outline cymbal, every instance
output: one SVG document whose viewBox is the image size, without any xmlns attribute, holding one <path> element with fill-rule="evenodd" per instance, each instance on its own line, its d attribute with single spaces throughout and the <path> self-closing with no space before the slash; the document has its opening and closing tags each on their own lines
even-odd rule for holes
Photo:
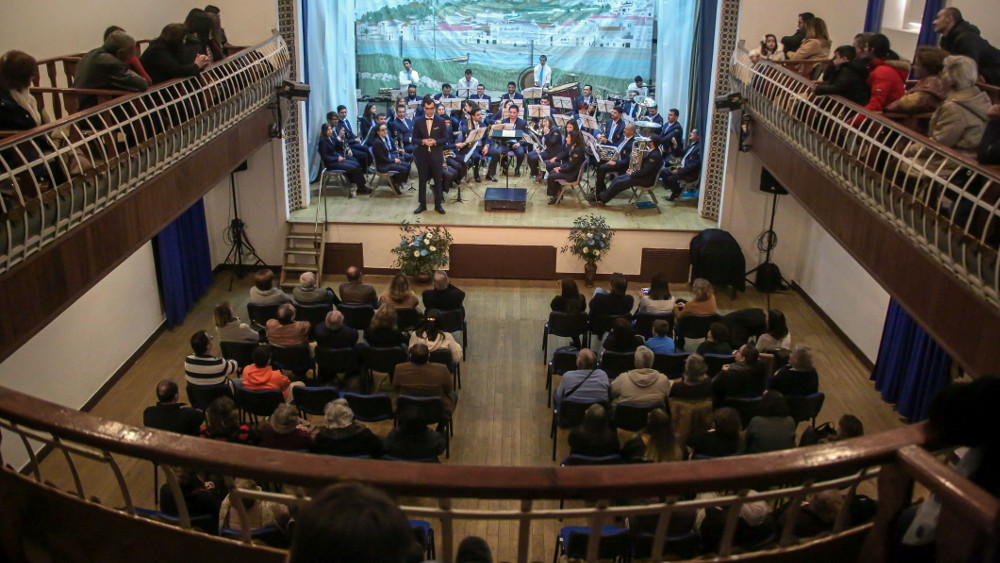
<svg viewBox="0 0 1000 563">
<path fill-rule="evenodd" d="M 635 125 L 639 128 L 661 129 L 662 125 L 656 122 L 648 121 L 635 121 Z"/>
</svg>

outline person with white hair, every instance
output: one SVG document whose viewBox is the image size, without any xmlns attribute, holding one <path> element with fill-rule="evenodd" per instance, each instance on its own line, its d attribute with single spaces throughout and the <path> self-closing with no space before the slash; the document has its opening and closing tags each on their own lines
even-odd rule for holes
<svg viewBox="0 0 1000 563">
<path fill-rule="evenodd" d="M 312 452 L 320 454 L 355 457 L 360 456 L 368 456 L 376 459 L 381 456 L 383 447 L 382 442 L 370 429 L 354 420 L 354 415 L 352 410 L 345 399 L 341 398 L 330 402 L 325 406 L 323 425 L 314 437 Z"/>
<path fill-rule="evenodd" d="M 323 323 L 317 324 L 314 328 L 314 335 L 317 347 L 330 348 L 349 348 L 355 346 L 358 342 L 359 338 L 359 334 L 357 330 L 344 324 L 344 315 L 338 310 L 334 309 L 327 314 Z"/>
<path fill-rule="evenodd" d="M 298 415 L 298 409 L 293 405 L 284 403 L 277 406 L 275 410 L 266 423 L 261 428 L 261 446 L 268 448 L 290 451 L 307 450 L 313 446 L 313 439 L 311 434 L 312 428 L 308 421 L 301 419 Z"/>
<path fill-rule="evenodd" d="M 985 129 L 990 101 L 988 96 L 976 86 L 978 71 L 975 61 L 968 57 L 952 55 L 945 58 L 941 74 L 942 79 L 949 85 L 949 93 L 930 119 L 928 137 L 944 146 L 961 151 L 973 156 L 979 145 Z"/>
<path fill-rule="evenodd" d="M 335 307 L 340 302 L 335 293 L 329 288 L 322 288 L 317 286 L 317 276 L 312 272 L 303 272 L 299 278 L 299 285 L 293 289 L 292 297 L 296 303 L 303 304 L 323 304 L 332 303 Z"/>
<path fill-rule="evenodd" d="M 666 398 L 670 391 L 671 383 L 665 375 L 652 368 L 654 360 L 654 352 L 646 346 L 639 346 L 635 352 L 635 369 L 622 373 L 611 383 L 610 394 L 614 405 L 625 402 L 643 405 L 666 404 Z"/>
<path fill-rule="evenodd" d="M 447 273 L 442 270 L 437 270 L 433 277 L 433 288 L 424 291 L 422 295 L 422 300 L 425 310 L 435 309 L 439 311 L 461 310 L 464 317 L 465 311 L 463 305 L 465 294 L 464 292 L 451 284 Z"/>
</svg>

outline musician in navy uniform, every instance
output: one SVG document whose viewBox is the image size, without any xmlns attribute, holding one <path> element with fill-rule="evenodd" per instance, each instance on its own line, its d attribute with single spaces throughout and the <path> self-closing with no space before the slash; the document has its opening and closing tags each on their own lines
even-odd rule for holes
<svg viewBox="0 0 1000 563">
<path fill-rule="evenodd" d="M 531 177 L 537 181 L 540 180 L 543 174 L 540 170 L 539 162 L 551 159 L 556 156 L 561 151 L 563 143 L 562 135 L 557 128 L 552 117 L 544 117 L 539 122 L 542 129 L 542 134 L 539 140 L 542 144 L 541 146 L 536 146 L 527 156 L 528 165 L 531 172 Z"/>
<path fill-rule="evenodd" d="M 402 105 L 396 107 L 396 117 L 388 123 L 390 133 L 397 141 L 397 143 L 406 153 L 413 154 L 415 147 L 412 140 L 413 134 L 413 121 L 405 116 L 406 112 L 406 107 Z"/>
<path fill-rule="evenodd" d="M 450 125 L 449 136 L 449 141 L 454 141 L 459 129 L 459 119 L 450 116 L 442 103 L 438 103 L 435 108 L 436 114 L 444 119 Z"/>
<path fill-rule="evenodd" d="M 523 94 L 516 92 L 516 86 L 515 82 L 511 81 L 507 85 L 507 92 L 500 97 L 501 102 L 504 100 L 523 100 Z"/>
<path fill-rule="evenodd" d="M 580 113 L 588 113 L 589 111 L 594 105 L 597 102 L 592 94 L 592 85 L 585 85 L 583 89 L 583 94 L 575 98 L 574 105 L 574 115 L 579 116 Z"/>
<path fill-rule="evenodd" d="M 376 125 L 376 135 L 371 145 L 377 172 L 382 173 L 395 172 L 391 180 L 391 186 L 397 194 L 401 194 L 403 185 L 408 181 L 410 170 L 409 162 L 402 159 L 398 153 L 386 125 Z"/>
<path fill-rule="evenodd" d="M 442 170 L 444 165 L 443 148 L 447 134 L 445 120 L 435 114 L 435 102 L 430 96 L 426 96 L 422 102 L 423 115 L 415 119 L 413 127 L 413 140 L 417 146 L 415 150 L 415 161 L 419 177 L 418 199 L 419 204 L 413 213 L 418 214 L 426 210 L 426 184 L 433 179 L 434 187 L 435 211 L 441 214 L 446 213 L 443 207 L 442 180 Z"/>
<path fill-rule="evenodd" d="M 442 86 L 442 91 L 439 93 L 434 95 L 433 100 L 438 101 L 444 98 L 452 98 L 452 86 L 445 82 Z"/>
<path fill-rule="evenodd" d="M 474 106 L 470 111 L 468 120 L 463 120 L 460 126 L 460 134 L 463 140 L 456 143 L 457 156 L 472 167 L 475 182 L 481 182 L 480 173 L 479 169 L 482 161 L 483 155 L 488 152 L 488 148 L 484 151 L 484 143 L 488 141 L 485 137 L 478 144 L 465 142 L 471 132 L 482 127 L 483 111 L 478 106 Z M 468 156 L 470 151 L 472 151 L 472 155 Z"/>
<path fill-rule="evenodd" d="M 658 113 L 658 109 L 654 101 L 651 106 L 647 107 L 647 114 L 643 118 L 643 120 L 656 122 L 662 126 L 664 122 L 663 116 Z"/>
<path fill-rule="evenodd" d="M 566 159 L 553 168 L 547 182 L 548 205 L 555 205 L 562 186 L 557 182 L 558 180 L 571 181 L 577 181 L 586 157 L 584 149 L 584 141 L 581 133 L 576 128 L 567 132 L 566 143 Z"/>
<path fill-rule="evenodd" d="M 675 109 L 668 110 L 666 124 L 663 128 L 660 134 L 662 141 L 665 154 L 669 154 L 680 157 L 683 153 L 684 143 L 683 126 L 678 122 L 679 110 Z"/>
<path fill-rule="evenodd" d="M 490 163 L 487 176 L 487 180 L 492 181 L 497 181 L 495 176 L 497 167 L 502 155 L 513 150 L 516 161 L 514 176 L 520 176 L 520 169 L 525 157 L 525 149 L 523 143 L 518 142 L 508 143 L 499 141 L 494 143 L 493 147 L 490 153 L 492 159 Z M 523 131 L 526 127 L 526 121 L 519 118 L 519 107 L 515 104 L 508 105 L 508 117 L 501 121 L 502 124 L 513 123 L 515 130 Z M 505 167 L 504 174 L 509 173 Z"/>
<path fill-rule="evenodd" d="M 625 124 L 621 117 L 622 113 L 620 107 L 616 107 L 612 109 L 611 116 L 604 124 L 600 132 L 597 137 L 599 144 L 615 145 L 620 142 L 625 130 Z"/>
<path fill-rule="evenodd" d="M 663 165 L 663 156 L 659 148 L 661 141 L 660 137 L 653 134 L 647 142 L 647 146 L 650 150 L 643 158 L 639 169 L 632 174 L 623 174 L 617 177 L 606 190 L 598 192 L 595 203 L 602 206 L 607 204 L 610 200 L 623 191 L 636 186 L 653 186 Z"/>
<path fill-rule="evenodd" d="M 635 99 L 637 92 L 636 90 L 629 90 L 627 93 L 627 98 L 621 105 L 623 114 L 628 116 L 634 120 L 638 118 L 639 112 L 641 106 Z"/>
<path fill-rule="evenodd" d="M 460 127 L 460 123 L 458 119 L 446 115 L 443 104 L 437 104 L 436 109 L 436 114 L 444 119 L 447 127 L 447 139 L 443 147 L 444 152 L 453 152 L 454 156 L 445 156 L 445 161 L 447 165 L 457 171 L 459 180 L 464 179 L 467 169 L 465 162 L 457 158 L 456 150 Z M 449 191 L 449 184 L 445 182 L 444 192 Z"/>
<path fill-rule="evenodd" d="M 682 189 L 678 182 L 693 182 L 700 177 L 702 162 L 700 135 L 698 130 L 692 129 L 689 135 L 689 144 L 683 149 L 680 167 L 673 169 L 664 170 L 661 174 L 665 187 L 670 193 L 667 200 L 674 201 L 681 193 Z"/>
<path fill-rule="evenodd" d="M 595 189 L 598 194 L 606 189 L 606 177 L 608 173 L 624 174 L 627 169 L 630 161 L 633 142 L 636 128 L 634 124 L 628 124 L 623 127 L 624 132 L 618 142 L 614 144 L 619 151 L 619 158 L 615 160 L 608 160 L 597 167 Z"/>
<path fill-rule="evenodd" d="M 339 124 L 335 126 L 335 130 L 339 129 L 343 130 L 343 135 L 352 151 L 354 157 L 361 165 L 363 171 L 367 171 L 369 166 L 369 161 L 367 148 L 354 132 L 347 114 L 347 108 L 343 105 L 338 105 L 336 114 L 339 119 Z M 326 115 L 329 123 L 331 116 L 331 112 Z"/>
<path fill-rule="evenodd" d="M 406 104 L 413 102 L 418 102 L 422 99 L 416 93 L 417 88 L 415 84 L 410 84 L 407 88 L 407 93 L 403 100 Z"/>
<path fill-rule="evenodd" d="M 485 90 L 485 86 L 482 84 L 478 84 L 476 88 L 476 92 L 468 98 L 471 100 L 486 100 L 488 104 L 491 100 L 490 96 L 486 95 Z"/>
<path fill-rule="evenodd" d="M 328 170 L 344 172 L 349 181 L 355 185 L 355 190 L 352 190 L 350 197 L 355 197 L 355 194 L 367 194 L 372 192 L 366 185 L 365 177 L 359 163 L 345 154 L 341 142 L 334 137 L 333 127 L 327 122 L 321 125 L 321 138 L 318 145 L 318 149 L 324 168 Z"/>
</svg>

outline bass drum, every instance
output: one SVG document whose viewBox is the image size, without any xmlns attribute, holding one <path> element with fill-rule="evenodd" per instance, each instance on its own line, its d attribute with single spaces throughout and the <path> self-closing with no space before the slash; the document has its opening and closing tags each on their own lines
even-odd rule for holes
<svg viewBox="0 0 1000 563">
<path fill-rule="evenodd" d="M 520 72 L 519 77 L 517 80 L 519 91 L 522 91 L 526 88 L 534 87 L 534 67 L 528 67 Z M 506 90 L 506 85 L 503 85 L 503 89 Z"/>
</svg>

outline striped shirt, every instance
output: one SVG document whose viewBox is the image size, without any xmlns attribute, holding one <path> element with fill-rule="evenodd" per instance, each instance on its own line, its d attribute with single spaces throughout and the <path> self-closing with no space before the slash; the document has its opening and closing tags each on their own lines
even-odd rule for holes
<svg viewBox="0 0 1000 563">
<path fill-rule="evenodd" d="M 187 382 L 194 385 L 213 385 L 225 382 L 228 376 L 237 373 L 238 367 L 236 360 L 227 360 L 212 356 L 200 356 L 196 354 L 192 354 L 186 357 L 184 367 Z"/>
</svg>

